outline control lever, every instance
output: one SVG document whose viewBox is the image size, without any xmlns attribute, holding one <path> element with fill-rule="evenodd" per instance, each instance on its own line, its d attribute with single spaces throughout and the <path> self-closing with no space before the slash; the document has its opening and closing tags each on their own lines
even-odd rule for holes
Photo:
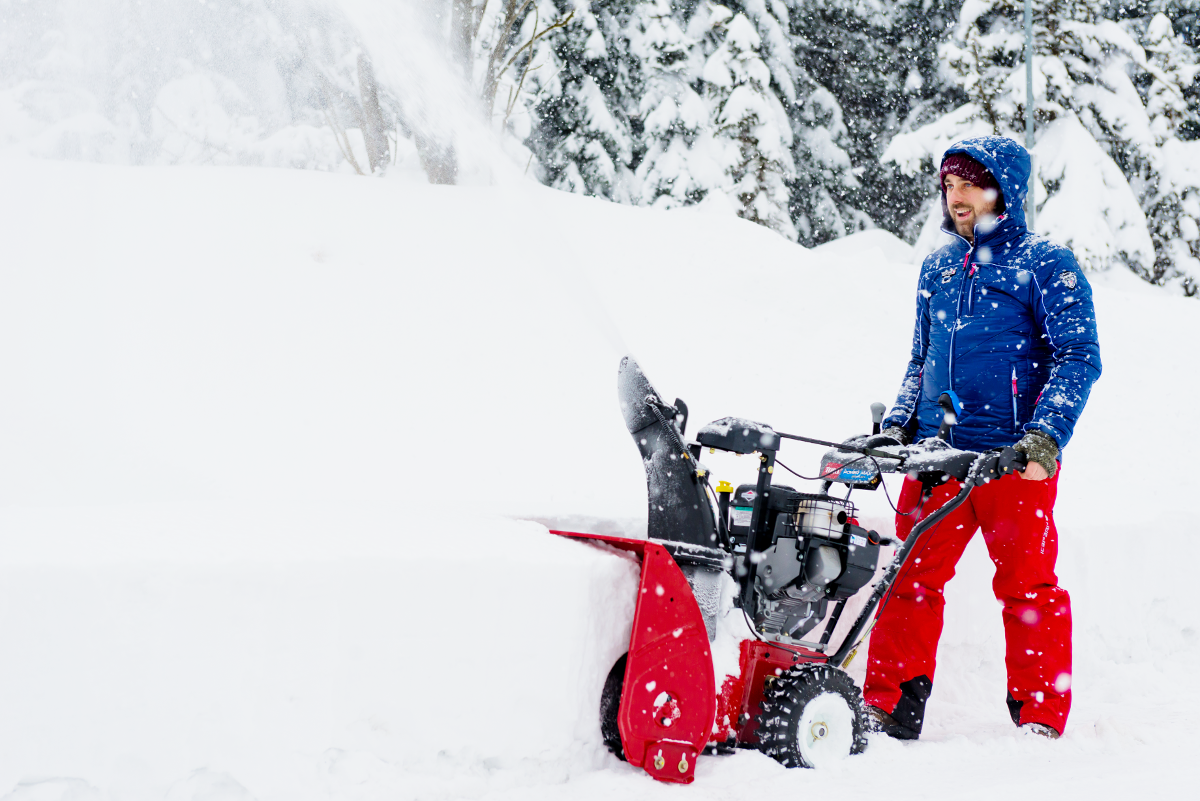
<svg viewBox="0 0 1200 801">
<path fill-rule="evenodd" d="M 682 399 L 676 398 L 674 403 L 675 415 L 675 422 L 679 424 L 680 432 L 681 436 L 685 434 L 689 415 L 689 411 L 687 406 Z"/>
<path fill-rule="evenodd" d="M 1022 452 L 1018 452 L 1010 446 L 1002 449 L 997 464 L 997 473 L 1001 476 L 1014 472 L 1024 472 L 1027 465 L 1028 459 L 1027 455 Z"/>
<path fill-rule="evenodd" d="M 937 434 L 938 438 L 944 441 L 948 440 L 951 427 L 957 424 L 957 417 L 962 411 L 962 402 L 953 391 L 945 391 L 939 397 L 939 404 L 944 412 L 943 421 Z"/>
<path fill-rule="evenodd" d="M 876 402 L 870 405 L 873 423 L 872 435 L 876 435 L 880 433 L 883 419 L 886 408 L 882 403 Z"/>
</svg>

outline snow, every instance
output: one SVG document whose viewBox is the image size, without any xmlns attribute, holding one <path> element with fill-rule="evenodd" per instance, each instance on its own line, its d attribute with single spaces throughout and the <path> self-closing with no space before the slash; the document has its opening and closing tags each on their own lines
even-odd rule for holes
<svg viewBox="0 0 1200 801">
<path fill-rule="evenodd" d="M 1079 263 L 1085 270 L 1098 271 L 1117 265 L 1121 260 L 1148 268 L 1154 261 L 1154 248 L 1137 198 L 1116 165 L 1075 118 L 1065 118 L 1046 125 L 1036 149 L 1039 184 L 1038 198 L 1043 200 L 1045 183 L 1053 181 L 1059 189 L 1044 201 L 1037 218 L 1038 230 L 1055 232 L 1055 239 L 1073 250 Z M 1081 209 L 1095 209 L 1096 212 L 1080 213 Z"/>
<path fill-rule="evenodd" d="M 890 232 L 879 228 L 860 232 L 820 245 L 811 252 L 817 256 L 828 256 L 834 258 L 854 258 L 871 260 L 881 263 L 910 263 L 914 257 L 914 248 Z"/>
<path fill-rule="evenodd" d="M 949 588 L 940 664 L 922 741 L 905 744 L 874 735 L 867 753 L 821 771 L 788 771 L 756 752 L 701 759 L 691 788 L 661 786 L 603 751 L 596 719 L 600 686 L 627 635 L 637 573 L 628 556 L 549 535 L 544 523 L 632 535 L 645 528 L 645 476 L 615 400 L 618 359 L 633 352 L 664 398 L 687 400 L 693 433 L 707 421 L 736 414 L 791 432 L 836 441 L 868 429 L 871 401 L 891 401 L 907 361 L 916 270 L 904 248 L 873 230 L 811 252 L 734 216 L 629 208 L 527 185 L 451 187 L 295 170 L 116 166 L 0 160 L 5 247 L 0 305 L 0 710 L 0 797 L 10 801 L 185 799 L 731 798 L 747 794 L 885 792 L 891 798 L 996 798 L 1043 792 L 1088 799 L 1182 793 L 1191 782 L 1200 622 L 1191 595 L 1197 552 L 1196 473 L 1169 445 L 1192 428 L 1199 378 L 1185 352 L 1200 336 L 1194 301 L 1170 296 L 1119 270 L 1094 278 L 1105 369 L 1064 458 L 1058 509 L 1060 579 L 1075 604 L 1074 708 L 1065 738 L 1052 743 L 1014 730 L 1004 704 L 1003 635 L 983 542 L 972 541 Z M 713 479 L 744 483 L 756 470 L 752 459 L 705 454 Z M 883 493 L 858 493 L 864 525 L 891 531 Z M 814 471 L 823 448 L 787 442 L 781 457 L 800 472 Z"/>
</svg>

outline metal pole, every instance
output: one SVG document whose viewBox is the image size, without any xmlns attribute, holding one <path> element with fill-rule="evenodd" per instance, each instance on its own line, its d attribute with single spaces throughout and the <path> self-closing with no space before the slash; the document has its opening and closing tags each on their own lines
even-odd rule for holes
<svg viewBox="0 0 1200 801">
<path fill-rule="evenodd" d="M 1025 0 L 1024 9 L 1024 17 L 1026 38 L 1025 47 L 1026 77 L 1026 102 L 1025 107 L 1026 149 L 1030 152 L 1031 166 L 1027 199 L 1027 226 L 1030 231 L 1035 231 L 1036 202 L 1034 192 L 1036 171 L 1033 156 L 1034 139 L 1033 135 L 1034 115 L 1033 68 L 1033 45 L 1032 0 Z"/>
</svg>

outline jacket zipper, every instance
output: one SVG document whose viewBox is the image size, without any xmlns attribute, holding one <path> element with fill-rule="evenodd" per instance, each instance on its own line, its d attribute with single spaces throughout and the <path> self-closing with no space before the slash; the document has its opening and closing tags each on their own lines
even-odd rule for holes
<svg viewBox="0 0 1200 801">
<path fill-rule="evenodd" d="M 1012 398 L 1013 428 L 1015 432 L 1019 426 L 1018 405 L 1018 390 L 1017 373 L 1014 365 L 1012 368 Z"/>
<path fill-rule="evenodd" d="M 971 280 L 969 289 L 968 302 L 968 315 L 974 315 L 974 306 L 976 281 L 978 270 L 978 263 L 971 266 L 969 274 Z"/>
<path fill-rule="evenodd" d="M 955 340 L 961 315 L 961 311 L 963 288 L 967 284 L 965 272 L 975 245 L 971 243 L 964 257 L 963 269 L 964 273 L 960 281 L 960 290 L 956 310 L 956 314 L 951 333 L 949 360 L 949 372 L 948 377 L 950 390 L 954 392 L 954 364 Z M 954 430 L 953 426 L 950 430 L 949 440 L 950 444 L 954 444 Z"/>
</svg>

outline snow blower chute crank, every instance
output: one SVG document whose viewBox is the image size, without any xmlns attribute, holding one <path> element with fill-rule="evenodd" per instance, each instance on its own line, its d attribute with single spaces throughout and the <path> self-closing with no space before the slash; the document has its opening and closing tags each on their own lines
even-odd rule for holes
<svg viewBox="0 0 1200 801">
<path fill-rule="evenodd" d="M 1024 468 L 1025 456 L 1008 447 L 981 454 L 953 449 L 945 442 L 957 400 L 943 394 L 946 421 L 938 436 L 906 448 L 867 434 L 839 444 L 775 431 L 771 426 L 728 417 L 701 428 L 695 442 L 684 442 L 688 411 L 681 399 L 666 405 L 633 359 L 625 357 L 618 373 L 619 398 L 626 425 L 641 453 L 647 477 L 649 511 L 647 540 L 557 531 L 562 536 L 603 542 L 638 555 L 642 566 L 629 649 L 612 668 L 602 692 L 600 720 L 605 743 L 619 756 L 664 782 L 692 783 L 698 755 L 741 747 L 759 748 L 788 766 L 812 767 L 865 749 L 867 722 L 860 689 L 844 671 L 867 633 L 892 581 L 919 539 L 968 497 L 974 486 Z M 828 494 L 835 481 L 853 488 L 877 489 L 883 472 L 904 472 L 923 482 L 926 492 L 954 477 L 963 487 L 951 501 L 916 525 L 872 590 L 865 605 L 836 648 L 830 643 L 847 601 L 875 576 L 880 546 L 899 544 L 859 526 L 850 500 Z M 718 691 L 712 651 L 726 576 L 737 583 L 736 603 L 753 627 L 753 636 L 740 641 L 739 674 L 724 677 Z M 831 447 L 821 461 L 821 492 L 807 494 L 772 482 L 778 447 L 787 439 Z M 714 491 L 699 459 L 702 448 L 758 456 L 757 482 L 734 488 L 722 481 Z M 873 406 L 877 436 L 883 408 Z M 820 637 L 805 637 L 824 622 Z"/>
</svg>

